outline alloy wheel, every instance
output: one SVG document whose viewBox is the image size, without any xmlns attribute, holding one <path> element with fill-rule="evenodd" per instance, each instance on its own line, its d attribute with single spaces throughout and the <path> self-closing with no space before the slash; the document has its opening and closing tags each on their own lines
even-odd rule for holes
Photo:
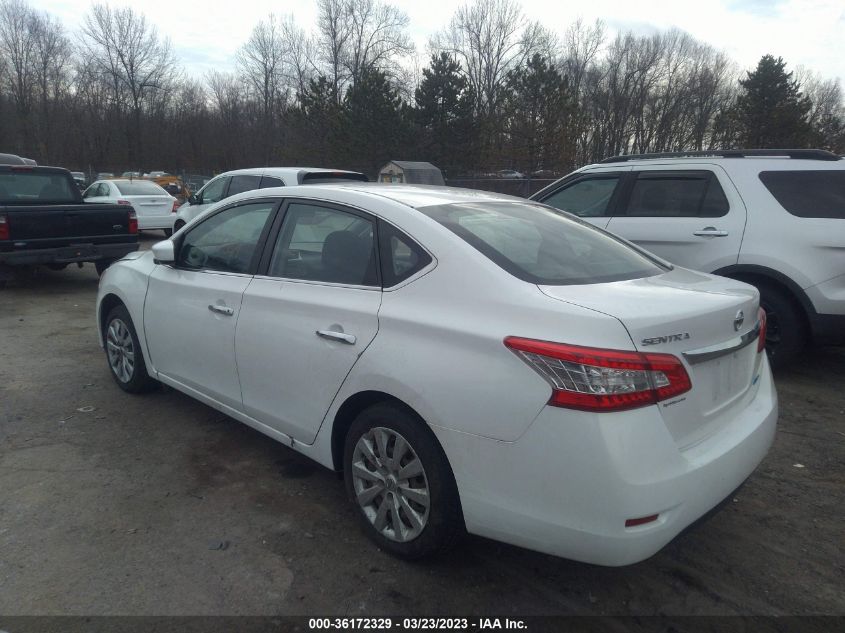
<svg viewBox="0 0 845 633">
<path fill-rule="evenodd" d="M 128 326 L 120 319 L 115 318 L 111 321 L 107 330 L 106 343 L 109 364 L 115 376 L 123 383 L 127 383 L 133 378 L 135 358 L 133 341 Z"/>
<path fill-rule="evenodd" d="M 367 518 L 376 530 L 386 538 L 399 542 L 408 542 L 418 537 L 425 528 L 429 517 L 430 503 L 430 490 L 423 464 L 410 444 L 402 435 L 391 429 L 383 427 L 373 427 L 359 438 L 354 448 L 352 460 L 352 475 L 353 489 L 358 503 Z"/>
</svg>

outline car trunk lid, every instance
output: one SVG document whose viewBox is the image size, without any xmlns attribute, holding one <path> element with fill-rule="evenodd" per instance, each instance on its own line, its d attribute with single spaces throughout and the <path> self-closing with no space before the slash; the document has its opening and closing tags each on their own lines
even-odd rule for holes
<svg viewBox="0 0 845 633">
<path fill-rule="evenodd" d="M 167 216 L 171 214 L 173 207 L 173 197 L 169 196 L 124 196 L 131 204 L 136 211 L 139 217 Z"/>
<path fill-rule="evenodd" d="M 746 405 L 759 375 L 762 354 L 757 353 L 756 335 L 759 294 L 753 287 L 731 280 L 677 268 L 664 274 L 640 279 L 601 284 L 570 286 L 540 286 L 541 291 L 551 297 L 616 317 L 627 329 L 637 351 L 673 354 L 683 362 L 692 382 L 692 389 L 687 393 L 657 404 L 671 434 L 680 448 L 690 447 L 707 437 L 729 422 L 738 409 Z"/>
</svg>

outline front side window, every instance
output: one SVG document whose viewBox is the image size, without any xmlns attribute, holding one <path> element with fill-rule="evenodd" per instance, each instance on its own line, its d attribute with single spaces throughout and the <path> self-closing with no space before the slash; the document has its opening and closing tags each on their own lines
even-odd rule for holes
<svg viewBox="0 0 845 633">
<path fill-rule="evenodd" d="M 599 217 L 608 215 L 610 201 L 619 182 L 619 175 L 581 179 L 570 185 L 561 188 L 542 200 L 543 203 L 561 210 L 569 212 L 581 217 Z"/>
<path fill-rule="evenodd" d="M 223 199 L 225 195 L 225 191 L 229 181 L 230 177 L 221 177 L 210 182 L 201 192 L 201 204 L 209 204 L 217 202 Z"/>
<path fill-rule="evenodd" d="M 724 193 L 716 177 L 709 172 L 640 172 L 632 188 L 625 215 L 632 217 L 720 217 L 728 213 L 728 204 Z"/>
<path fill-rule="evenodd" d="M 773 171 L 761 172 L 759 178 L 781 206 L 792 215 L 808 218 L 845 219 L 845 169 L 835 170 Z"/>
<path fill-rule="evenodd" d="M 419 211 L 446 227 L 509 273 L 527 282 L 544 285 L 592 284 L 647 277 L 665 272 L 665 268 L 618 239 L 583 222 L 576 220 L 538 204 L 515 202 L 477 202 L 419 207 Z"/>
<path fill-rule="evenodd" d="M 240 193 L 253 190 L 258 189 L 261 180 L 261 176 L 249 175 L 237 175 L 232 177 L 228 192 L 227 193 L 227 197 Z"/>
<path fill-rule="evenodd" d="M 275 202 L 259 202 L 229 208 L 208 218 L 189 231 L 183 238 L 176 261 L 177 267 L 195 270 L 205 270 L 244 273 L 251 273 L 259 241 L 272 211 L 275 206 Z"/>
<path fill-rule="evenodd" d="M 304 203 L 292 203 L 288 207 L 270 263 L 268 274 L 276 277 L 352 285 L 377 286 L 376 261 L 374 243 L 374 226 L 372 221 L 358 215 L 327 207 Z"/>
</svg>

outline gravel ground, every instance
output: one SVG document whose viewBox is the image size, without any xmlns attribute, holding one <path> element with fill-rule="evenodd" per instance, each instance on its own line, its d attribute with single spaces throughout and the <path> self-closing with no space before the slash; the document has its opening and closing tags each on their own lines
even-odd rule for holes
<svg viewBox="0 0 845 633">
<path fill-rule="evenodd" d="M 419 564 L 401 562 L 376 549 L 361 533 L 337 476 L 268 438 L 171 389 L 140 397 L 127 396 L 114 385 L 96 340 L 93 312 L 98 279 L 91 265 L 58 272 L 42 270 L 0 291 L 0 615 L 314 615 L 439 614 L 788 615 L 824 614 L 845 615 L 843 525 L 845 475 L 845 349 L 816 349 L 796 366 L 776 376 L 781 406 L 780 428 L 770 454 L 729 505 L 646 561 L 626 568 L 602 568 L 547 556 L 469 536 L 450 558 Z"/>
</svg>

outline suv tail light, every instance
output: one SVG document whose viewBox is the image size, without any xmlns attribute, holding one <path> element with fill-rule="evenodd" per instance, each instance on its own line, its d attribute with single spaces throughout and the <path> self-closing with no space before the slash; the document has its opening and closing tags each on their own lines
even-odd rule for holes
<svg viewBox="0 0 845 633">
<path fill-rule="evenodd" d="M 6 214 L 0 213 L 0 240 L 6 240 L 10 239 L 10 233 L 8 219 Z"/>
<path fill-rule="evenodd" d="M 765 311 L 762 307 L 758 309 L 759 332 L 757 348 L 758 353 L 762 352 L 765 348 L 767 331 L 767 316 Z"/>
<path fill-rule="evenodd" d="M 136 212 L 133 210 L 128 211 L 128 230 L 130 234 L 138 234 L 138 224 Z"/>
<path fill-rule="evenodd" d="M 691 389 L 691 381 L 681 361 L 673 355 L 592 348 L 508 336 L 503 343 L 551 384 L 553 390 L 549 405 L 588 411 L 619 411 L 650 405 L 679 395 Z"/>
</svg>

